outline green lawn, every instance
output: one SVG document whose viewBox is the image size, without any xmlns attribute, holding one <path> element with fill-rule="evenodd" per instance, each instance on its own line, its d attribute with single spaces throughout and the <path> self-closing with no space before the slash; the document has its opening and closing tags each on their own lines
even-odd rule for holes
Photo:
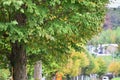
<svg viewBox="0 0 120 80">
<path fill-rule="evenodd" d="M 111 79 L 113 80 L 120 80 L 120 77 L 116 78 Z"/>
</svg>

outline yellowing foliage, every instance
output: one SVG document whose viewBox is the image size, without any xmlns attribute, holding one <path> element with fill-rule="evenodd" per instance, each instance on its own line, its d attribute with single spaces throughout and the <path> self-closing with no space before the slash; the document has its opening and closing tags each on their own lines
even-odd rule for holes
<svg viewBox="0 0 120 80">
<path fill-rule="evenodd" d="M 96 62 L 94 58 L 94 67 L 91 72 L 92 73 L 96 73 L 100 68 L 99 67 L 99 63 L 97 61 Z"/>
<path fill-rule="evenodd" d="M 75 76 L 81 73 L 81 68 L 85 67 L 89 65 L 89 59 L 88 59 L 86 54 L 82 52 L 81 53 L 79 52 L 74 51 L 76 50 L 72 50 L 71 54 L 68 60 L 68 61 L 67 65 L 66 63 L 62 70 L 64 74 L 72 74 L 70 75 Z"/>
<path fill-rule="evenodd" d="M 120 62 L 111 62 L 111 63 L 108 68 L 108 71 L 114 73 L 112 74 L 116 75 L 120 74 Z"/>
<path fill-rule="evenodd" d="M 106 73 L 107 66 L 105 62 L 102 58 L 96 58 L 96 62 L 98 63 L 99 70 L 98 68 L 97 73 L 99 75 L 104 75 L 102 74 Z"/>
<path fill-rule="evenodd" d="M 93 58 L 91 55 L 90 57 L 90 63 L 88 67 L 87 66 L 86 74 L 90 74 L 97 73 L 98 75 L 102 75 L 106 72 L 106 68 L 107 68 L 104 60 L 100 58 Z"/>
</svg>

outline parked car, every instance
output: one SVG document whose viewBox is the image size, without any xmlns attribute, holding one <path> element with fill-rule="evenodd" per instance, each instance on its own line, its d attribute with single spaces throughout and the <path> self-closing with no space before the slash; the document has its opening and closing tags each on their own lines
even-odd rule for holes
<svg viewBox="0 0 120 80">
<path fill-rule="evenodd" d="M 112 73 L 108 73 L 103 76 L 108 76 L 110 80 L 115 77 Z"/>
<path fill-rule="evenodd" d="M 104 76 L 103 75 L 102 80 L 109 80 L 109 77 L 108 76 Z"/>
</svg>

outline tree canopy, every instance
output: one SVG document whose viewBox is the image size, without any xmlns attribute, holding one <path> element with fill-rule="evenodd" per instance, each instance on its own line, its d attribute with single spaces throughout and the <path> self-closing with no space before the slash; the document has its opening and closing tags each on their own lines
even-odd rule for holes
<svg viewBox="0 0 120 80">
<path fill-rule="evenodd" d="M 9 43 L 9 41 L 13 42 L 14 43 L 17 39 L 17 41 L 26 43 L 26 46 L 31 49 L 32 53 L 37 53 L 33 50 L 36 49 L 37 51 L 37 47 L 39 50 L 40 48 L 45 49 L 51 46 L 52 45 L 60 44 L 62 48 L 62 43 L 66 43 L 66 46 L 71 43 L 79 43 L 84 40 L 88 40 L 92 36 L 100 31 L 100 26 L 102 21 L 103 23 L 105 7 L 104 6 L 106 1 L 100 0 L 102 1 L 95 2 L 97 1 L 88 0 L 90 1 L 75 0 L 71 1 L 67 0 L 63 1 L 57 0 L 53 1 L 39 0 L 34 1 L 30 0 L 21 0 L 17 1 L 13 0 L 5 0 L 7 1 L 1 0 L 0 3 L 1 6 L 0 7 L 1 8 L 0 15 L 1 16 L 0 20 L 1 40 L 1 44 Z M 61 43 L 60 41 L 62 40 L 63 42 Z M 89 35 L 86 34 L 90 33 L 89 34 Z M 53 42 L 55 43 L 50 43 Z"/>
<path fill-rule="evenodd" d="M 72 45 L 72 47 L 75 47 L 77 43 L 85 44 L 87 40 L 88 40 L 94 35 L 100 32 L 102 24 L 101 24 L 104 20 L 105 9 L 105 5 L 107 2 L 107 0 L 101 0 L 97 1 L 91 0 L 84 1 L 86 0 L 53 0 L 55 1 L 49 0 L 0 0 L 0 49 L 0 54 L 3 55 L 7 56 L 8 58 L 12 58 L 9 56 L 15 57 L 10 61 L 13 62 L 17 61 L 17 59 L 21 60 L 21 63 L 24 63 L 26 59 L 23 60 L 22 58 L 23 54 L 25 58 L 26 52 L 28 56 L 32 55 L 45 54 L 52 54 L 55 59 L 57 59 L 56 57 L 65 53 L 69 50 L 68 47 Z M 16 58 L 16 56 L 20 56 L 19 53 L 23 53 L 21 57 Z M 32 60 L 34 57 L 29 58 Z M 19 51 L 19 50 L 23 50 L 24 51 Z M 17 64 L 12 64 L 15 65 Z"/>
</svg>

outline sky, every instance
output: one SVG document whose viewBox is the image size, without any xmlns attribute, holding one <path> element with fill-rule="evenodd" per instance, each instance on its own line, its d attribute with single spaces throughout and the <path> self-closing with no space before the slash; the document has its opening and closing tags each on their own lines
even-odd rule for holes
<svg viewBox="0 0 120 80">
<path fill-rule="evenodd" d="M 109 2 L 108 7 L 113 8 L 118 8 L 116 7 L 120 6 L 120 0 L 109 0 L 110 4 Z"/>
</svg>

